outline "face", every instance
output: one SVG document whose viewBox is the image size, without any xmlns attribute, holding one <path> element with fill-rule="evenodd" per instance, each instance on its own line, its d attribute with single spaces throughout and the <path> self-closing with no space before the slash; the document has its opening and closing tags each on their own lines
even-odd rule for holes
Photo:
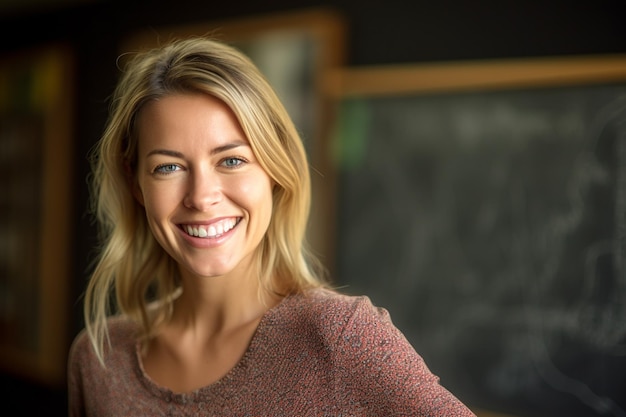
<svg viewBox="0 0 626 417">
<path fill-rule="evenodd" d="M 248 274 L 251 257 L 266 233 L 272 213 L 272 181 L 257 161 L 248 141 L 233 113 L 222 101 L 207 95 L 193 94 L 172 96 L 149 103 L 142 109 L 138 118 L 138 164 L 136 197 L 144 207 L 149 225 L 157 241 L 179 264 L 183 273 L 187 272 L 200 276 L 220 276 L 238 272 Z"/>
</svg>

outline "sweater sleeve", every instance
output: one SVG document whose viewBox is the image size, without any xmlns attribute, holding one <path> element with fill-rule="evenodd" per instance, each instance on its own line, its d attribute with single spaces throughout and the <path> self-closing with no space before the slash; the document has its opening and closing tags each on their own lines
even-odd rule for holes
<svg viewBox="0 0 626 417">
<path fill-rule="evenodd" d="M 361 297 L 354 305 L 354 310 L 338 340 L 339 349 L 346 354 L 341 359 L 344 378 L 341 382 L 363 406 L 369 415 L 443 417 L 475 417 L 474 413 L 450 392 L 439 384 L 439 378 L 431 373 L 424 361 L 400 331 L 393 324 L 386 309 L 374 307 L 368 297 Z"/>
</svg>

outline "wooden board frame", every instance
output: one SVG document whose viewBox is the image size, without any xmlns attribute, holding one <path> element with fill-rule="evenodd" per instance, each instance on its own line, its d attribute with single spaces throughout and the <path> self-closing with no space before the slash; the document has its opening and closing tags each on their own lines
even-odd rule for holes
<svg viewBox="0 0 626 417">
<path fill-rule="evenodd" d="M 618 82 L 626 79 L 626 55 L 620 54 L 592 55 L 549 57 L 539 57 L 443 62 L 437 62 L 344 68 L 329 73 L 325 81 L 325 88 L 332 97 L 341 98 L 364 96 L 372 97 L 379 96 L 472 91 L 486 91 L 502 89 L 571 86 L 585 84 Z"/>
</svg>

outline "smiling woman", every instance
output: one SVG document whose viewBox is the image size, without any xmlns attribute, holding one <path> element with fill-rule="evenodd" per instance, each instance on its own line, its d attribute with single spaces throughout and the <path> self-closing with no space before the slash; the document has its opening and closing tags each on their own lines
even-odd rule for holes
<svg viewBox="0 0 626 417">
<path fill-rule="evenodd" d="M 94 153 L 93 198 L 105 240 L 85 295 L 86 329 L 76 337 L 69 355 L 69 403 L 71 416 L 140 415 L 355 415 L 474 416 L 468 408 L 444 388 L 383 309 L 375 307 L 368 298 L 344 295 L 331 288 L 318 261 L 309 253 L 305 239 L 311 192 L 307 154 L 293 123 L 265 78 L 246 56 L 226 44 L 203 38 L 189 38 L 140 54 L 129 62 L 114 93 L 110 121 Z M 108 311 L 111 290 L 115 289 L 116 311 Z"/>
</svg>

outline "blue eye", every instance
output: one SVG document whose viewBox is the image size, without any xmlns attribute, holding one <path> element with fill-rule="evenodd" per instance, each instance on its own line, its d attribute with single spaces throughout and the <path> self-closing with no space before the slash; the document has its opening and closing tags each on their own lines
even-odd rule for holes
<svg viewBox="0 0 626 417">
<path fill-rule="evenodd" d="M 237 157 L 228 157 L 230 158 L 226 158 L 222 161 L 222 165 L 226 167 L 227 168 L 234 168 L 246 162 L 242 159 Z"/>
<path fill-rule="evenodd" d="M 174 172 L 178 170 L 179 167 L 175 164 L 164 164 L 158 166 L 154 169 L 154 173 L 163 174 L 169 174 Z"/>
</svg>

